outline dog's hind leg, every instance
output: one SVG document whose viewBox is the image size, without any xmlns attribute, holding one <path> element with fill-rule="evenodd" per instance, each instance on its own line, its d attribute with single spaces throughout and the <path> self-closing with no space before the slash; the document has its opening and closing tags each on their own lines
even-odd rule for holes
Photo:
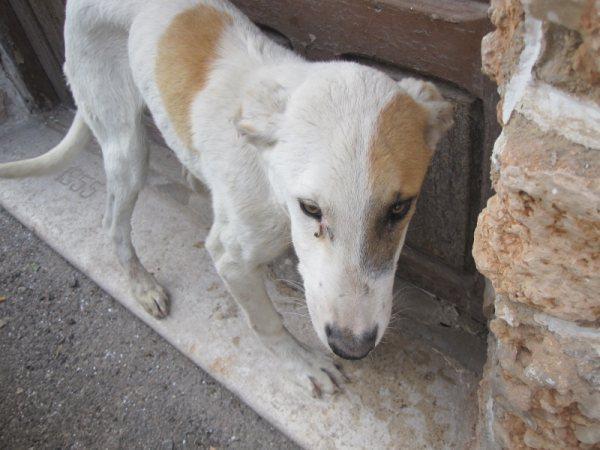
<svg viewBox="0 0 600 450">
<path fill-rule="evenodd" d="M 114 27 L 96 24 L 95 28 L 89 30 L 72 14 L 67 21 L 66 57 L 65 72 L 70 82 L 73 94 L 79 110 L 101 146 L 107 181 L 107 193 L 106 212 L 103 222 L 113 241 L 118 259 L 126 274 L 133 296 L 151 315 L 161 318 L 167 315 L 168 309 L 165 291 L 141 263 L 132 244 L 131 233 L 131 222 L 133 210 L 139 193 L 145 182 L 148 163 L 148 149 L 142 118 L 144 103 L 132 77 L 127 50 L 127 33 Z"/>
<path fill-rule="evenodd" d="M 133 246 L 131 238 L 131 221 L 134 208 L 138 195 L 145 181 L 147 169 L 148 151 L 143 130 L 143 125 L 139 121 L 128 130 L 117 136 L 110 136 L 102 144 L 107 181 L 107 209 L 105 217 L 105 224 L 114 243 L 118 259 L 126 273 L 133 296 L 149 313 L 156 317 L 165 317 L 168 312 L 167 296 L 164 290 L 150 273 L 144 267 L 140 261 Z"/>
<path fill-rule="evenodd" d="M 140 262 L 132 243 L 131 234 L 132 230 L 131 223 L 133 211 L 140 191 L 145 183 L 148 163 L 148 148 L 140 113 L 131 116 L 126 124 L 113 124 L 115 127 L 107 128 L 107 122 L 98 123 L 98 117 L 91 119 L 91 125 L 102 148 L 107 184 L 107 196 L 106 209 L 103 223 L 114 243 L 117 257 L 127 276 L 132 295 L 149 313 L 158 318 L 166 317 L 168 310 L 167 296 L 164 290 Z"/>
</svg>

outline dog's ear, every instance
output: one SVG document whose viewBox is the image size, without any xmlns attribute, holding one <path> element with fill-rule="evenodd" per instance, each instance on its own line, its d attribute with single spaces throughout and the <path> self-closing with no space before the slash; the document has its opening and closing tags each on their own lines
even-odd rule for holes
<svg viewBox="0 0 600 450">
<path fill-rule="evenodd" d="M 434 150 L 441 137 L 453 126 L 453 105 L 444 99 L 437 88 L 432 83 L 419 80 L 412 78 L 405 78 L 398 82 L 400 87 L 416 101 L 425 108 L 429 115 L 428 126 L 426 133 L 426 140 L 429 147 Z"/>
<path fill-rule="evenodd" d="M 288 92 L 284 87 L 275 81 L 262 79 L 254 83 L 250 84 L 243 94 L 242 99 L 242 103 L 236 121 L 236 126 L 241 135 L 247 138 L 249 142 L 259 146 L 272 146 L 278 141 L 278 132 L 288 99 Z"/>
</svg>

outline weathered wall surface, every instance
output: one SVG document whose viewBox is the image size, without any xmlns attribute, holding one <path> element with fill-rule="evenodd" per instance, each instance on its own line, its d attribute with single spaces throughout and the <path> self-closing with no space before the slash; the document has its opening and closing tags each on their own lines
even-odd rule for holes
<svg viewBox="0 0 600 450">
<path fill-rule="evenodd" d="M 488 359 L 479 394 L 481 418 L 478 437 L 480 448 L 600 449 L 600 0 L 493 0 L 490 15 L 497 29 L 482 41 L 483 70 L 497 82 L 502 99 L 497 109 L 503 131 L 494 148 L 492 175 L 496 192 L 479 218 L 473 252 L 478 268 L 491 282 L 495 290 L 495 314 L 490 323 Z"/>
</svg>

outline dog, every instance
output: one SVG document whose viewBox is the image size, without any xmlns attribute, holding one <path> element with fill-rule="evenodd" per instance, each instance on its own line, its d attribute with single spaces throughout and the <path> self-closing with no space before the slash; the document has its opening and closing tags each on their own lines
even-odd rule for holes
<svg viewBox="0 0 600 450">
<path fill-rule="evenodd" d="M 131 216 L 147 174 L 148 150 L 142 116 L 147 107 L 166 142 L 190 174 L 209 187 L 215 218 L 205 244 L 227 289 L 244 312 L 250 326 L 265 347 L 278 357 L 287 373 L 316 396 L 336 393 L 345 380 L 341 367 L 328 355 L 304 347 L 284 326 L 264 287 L 264 266 L 293 244 L 314 330 L 325 347 L 343 359 L 363 359 L 380 341 L 390 319 L 395 269 L 422 184 L 438 141 L 452 125 L 452 107 L 431 83 L 408 78 L 398 82 L 378 70 L 351 62 L 309 62 L 269 39 L 231 3 L 218 0 L 68 0 L 66 9 L 64 70 L 78 110 L 65 138 L 48 153 L 36 158 L 0 165 L 0 177 L 40 176 L 62 167 L 95 136 L 102 149 L 107 182 L 107 203 L 103 223 L 111 237 L 135 299 L 151 314 L 160 319 L 168 314 L 168 295 L 141 263 L 131 242 Z"/>
</svg>

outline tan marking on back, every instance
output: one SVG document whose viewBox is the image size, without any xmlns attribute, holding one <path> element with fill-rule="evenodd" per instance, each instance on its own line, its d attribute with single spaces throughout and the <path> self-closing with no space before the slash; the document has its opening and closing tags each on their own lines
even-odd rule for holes
<svg viewBox="0 0 600 450">
<path fill-rule="evenodd" d="M 380 114 L 374 139 L 370 149 L 370 178 L 378 193 L 401 191 L 404 197 L 412 197 L 418 195 L 433 153 L 426 145 L 425 137 L 428 117 L 425 109 L 409 96 L 405 94 L 397 94 L 385 107 Z"/>
<path fill-rule="evenodd" d="M 191 109 L 194 98 L 204 87 L 213 64 L 217 57 L 218 44 L 225 27 L 233 21 L 230 16 L 211 7 L 205 6 L 199 6 L 192 9 L 187 10 L 177 15 L 159 40 L 157 60 L 155 69 L 157 85 L 168 115 L 177 134 L 188 147 L 192 149 L 192 136 Z"/>
</svg>

